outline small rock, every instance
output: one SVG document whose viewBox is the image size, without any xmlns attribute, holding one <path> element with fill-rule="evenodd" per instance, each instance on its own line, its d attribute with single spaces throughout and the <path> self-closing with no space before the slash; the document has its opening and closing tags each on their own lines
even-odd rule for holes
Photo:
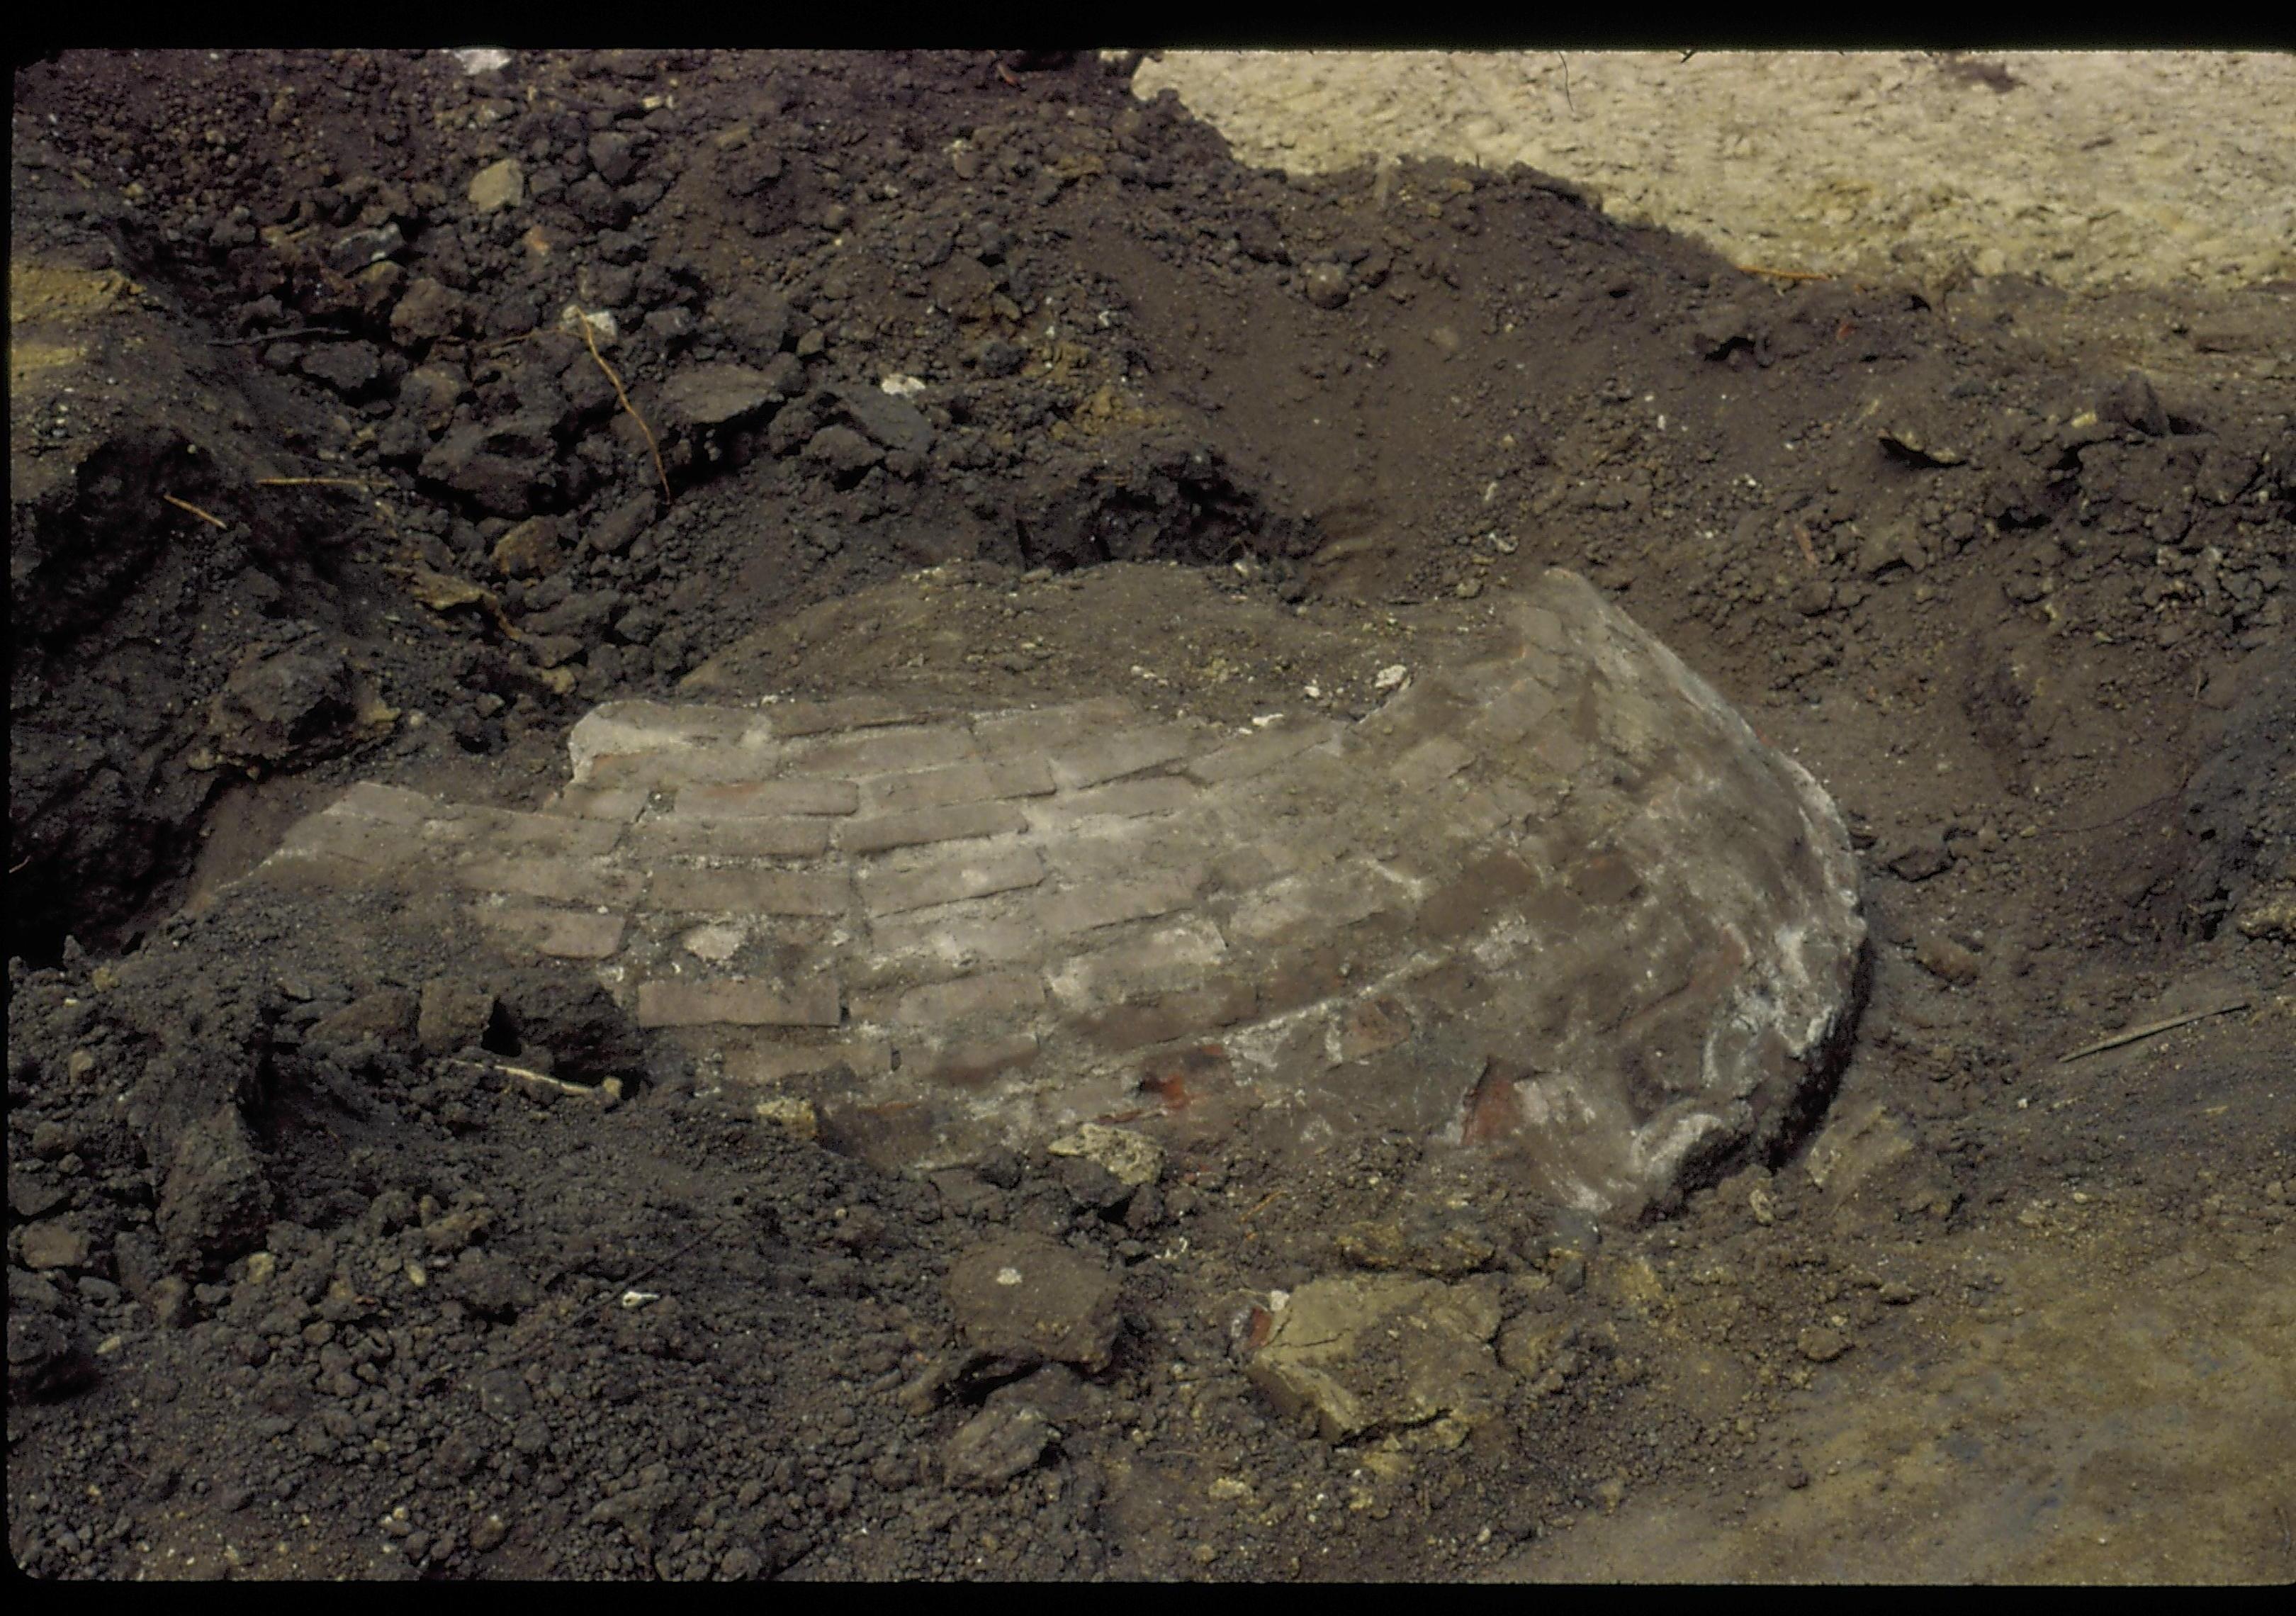
<svg viewBox="0 0 2296 1616">
<path fill-rule="evenodd" d="M 607 130 L 594 134 L 587 143 L 587 154 L 595 171 L 609 185 L 619 185 L 627 180 L 635 165 L 632 138 L 619 131 Z"/>
<path fill-rule="evenodd" d="M 266 652 L 258 648 L 242 661 L 210 703 L 209 720 L 218 753 L 235 761 L 277 765 L 299 755 L 308 757 L 334 749 L 344 721 L 353 717 L 353 673 L 341 649 L 314 636 L 299 644 Z"/>
<path fill-rule="evenodd" d="M 504 159 L 483 168 L 471 180 L 467 198 L 473 209 L 483 214 L 519 206 L 525 198 L 525 183 L 521 166 L 515 159 Z"/>
<path fill-rule="evenodd" d="M 1015 373 L 1022 365 L 1024 356 L 1020 347 L 1004 340 L 992 338 L 982 342 L 974 352 L 974 362 L 982 374 L 993 378 L 1002 378 Z"/>
<path fill-rule="evenodd" d="M 1165 1158 L 1161 1147 L 1143 1135 L 1131 1130 L 1089 1122 L 1046 1146 L 1050 1154 L 1060 1157 L 1079 1157 L 1101 1165 L 1120 1184 L 1134 1187 L 1156 1182 L 1161 1172 Z"/>
<path fill-rule="evenodd" d="M 1856 565 L 1859 572 L 1869 577 L 1876 576 L 1901 565 L 1918 572 L 1925 568 L 1930 559 L 1915 530 L 1907 523 L 1885 528 L 1866 537 L 1859 549 Z"/>
<path fill-rule="evenodd" d="M 25 1266 L 38 1272 L 84 1268 L 87 1264 L 90 1252 L 89 1236 L 83 1231 L 66 1223 L 37 1223 L 26 1226 L 21 1236 L 21 1255 Z"/>
<path fill-rule="evenodd" d="M 834 390 L 834 397 L 853 425 L 868 439 L 887 450 L 922 454 L 930 449 L 934 437 L 932 426 L 922 411 L 905 398 L 879 389 L 854 387 Z"/>
<path fill-rule="evenodd" d="M 1047 1360 L 1071 1363 L 1095 1372 L 1106 1366 L 1111 1358 L 1119 1323 L 1118 1279 L 1104 1266 L 1041 1236 L 1021 1235 L 996 1241 L 968 1254 L 953 1266 L 946 1283 L 947 1296 L 961 1333 L 976 1350 L 1021 1368 Z"/>
<path fill-rule="evenodd" d="M 504 577 L 524 578 L 546 576 L 556 570 L 563 559 L 557 521 L 551 517 L 535 517 L 519 523 L 502 535 L 491 552 L 491 561 L 497 572 Z"/>
<path fill-rule="evenodd" d="M 774 380 L 764 372 L 737 364 L 718 363 L 695 365 L 681 371 L 661 388 L 660 398 L 666 422 L 673 427 L 688 431 L 726 426 L 754 414 L 783 397 Z"/>
<path fill-rule="evenodd" d="M 12 1170 L 8 1176 L 9 1208 L 20 1217 L 29 1219 L 42 1217 L 69 1199 L 69 1191 L 61 1185 Z"/>
<path fill-rule="evenodd" d="M 1815 1326 L 1802 1331 L 1798 1338 L 1797 1346 L 1802 1356 L 1813 1363 L 1824 1363 L 1833 1361 L 1849 1351 L 1855 1344 L 1846 1333 L 1830 1326 Z"/>
<path fill-rule="evenodd" d="M 1349 280 L 1347 270 L 1339 265 L 1326 263 L 1311 266 L 1306 273 L 1304 290 L 1308 300 L 1315 307 L 1326 309 L 1335 309 L 1346 305 L 1350 294 Z"/>
<path fill-rule="evenodd" d="M 392 258 L 405 250 L 406 243 L 398 225 L 394 220 L 379 226 L 354 231 L 338 239 L 327 255 L 331 265 L 340 275 L 351 275 L 369 267 Z"/>
<path fill-rule="evenodd" d="M 359 393 L 373 384 L 381 374 L 380 354 L 372 343 L 353 341 L 323 343 L 302 359 L 299 368 L 307 374 L 324 381 L 346 396 Z"/>
<path fill-rule="evenodd" d="M 805 447 L 806 457 L 827 467 L 840 480 L 853 480 L 882 459 L 882 451 L 849 427 L 829 426 L 814 434 Z"/>
<path fill-rule="evenodd" d="M 652 491 L 614 507 L 592 525 L 585 535 L 585 543 L 598 554 L 611 555 L 621 554 L 652 521 L 658 506 Z"/>
<path fill-rule="evenodd" d="M 492 994 L 440 978 L 427 983 L 422 990 L 417 1025 L 418 1042 L 426 1053 L 440 1055 L 480 1044 L 496 1011 L 496 1001 Z"/>
<path fill-rule="evenodd" d="M 2148 379 L 2140 371 L 2131 370 L 2103 398 L 2100 411 L 2103 417 L 2130 426 L 2151 436 L 2166 436 L 2170 426 L 2167 412 Z"/>
<path fill-rule="evenodd" d="M 415 347 L 451 336 L 464 328 L 468 319 L 468 307 L 462 296 L 431 277 L 424 276 L 414 281 L 393 310 L 390 323 L 393 338 L 403 346 Z"/>
<path fill-rule="evenodd" d="M 1246 1373 L 1286 1416 L 1309 1413 L 1325 1440 L 1345 1440 L 1369 1431 L 1483 1413 L 1495 1405 L 1502 1375 L 1489 1345 L 1500 1325 L 1498 1306 L 1485 1287 L 1382 1275 L 1316 1280 L 1292 1293 Z"/>
<path fill-rule="evenodd" d="M 980 1491 L 993 1491 L 1037 1464 L 1056 1434 L 1043 1415 L 1031 1407 L 1005 1405 L 988 1407 L 960 1428 L 950 1440 L 944 1459 L 944 1474 L 949 1485 Z"/>
<path fill-rule="evenodd" d="M 486 1553 L 499 1546 L 507 1536 L 507 1524 L 499 1514 L 488 1513 L 472 1526 L 468 1535 L 469 1546 L 476 1552 Z"/>
<path fill-rule="evenodd" d="M 1885 860 L 1887 867 L 1901 880 L 1915 883 L 1928 879 L 1952 866 L 1954 857 L 1941 829 L 1933 829 L 1915 838 Z"/>
<path fill-rule="evenodd" d="M 414 996 L 399 989 L 386 988 L 365 996 L 340 1010 L 335 1011 L 312 1025 L 307 1036 L 311 1041 L 352 1044 L 372 1037 L 388 1043 L 400 1041 L 414 1027 L 419 1007 Z"/>
<path fill-rule="evenodd" d="M 79 1333 L 49 1315 L 11 1311 L 7 1322 L 6 1345 L 8 1384 L 12 1398 L 44 1400 L 65 1396 L 93 1383 L 99 1375 L 96 1363 Z"/>
<path fill-rule="evenodd" d="M 1976 980 L 1981 972 L 1979 958 L 1972 950 L 1939 933 L 1931 932 L 1922 937 L 1915 946 L 1915 958 L 1921 966 L 1933 975 L 1956 986 L 1965 986 Z"/>
</svg>

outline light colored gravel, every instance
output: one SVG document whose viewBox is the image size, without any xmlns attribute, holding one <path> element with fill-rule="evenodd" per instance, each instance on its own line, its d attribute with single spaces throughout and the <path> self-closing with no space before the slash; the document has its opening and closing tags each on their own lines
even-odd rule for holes
<svg viewBox="0 0 2296 1616">
<path fill-rule="evenodd" d="M 1952 287 L 1970 276 L 2029 273 L 2070 291 L 2124 288 L 2219 292 L 2296 276 L 2296 56 L 2194 53 L 2013 53 L 1964 61 L 1914 53 L 1173 53 L 1141 63 L 1134 84 L 1144 97 L 1169 86 L 1251 164 L 1312 174 L 1414 154 L 1498 166 L 1519 161 L 1598 189 L 1611 214 L 1702 237 L 1740 265 L 1840 274 L 1894 268 L 1918 283 Z M 2014 86 L 1997 91 L 1968 70 L 1976 62 L 2005 68 Z"/>
</svg>

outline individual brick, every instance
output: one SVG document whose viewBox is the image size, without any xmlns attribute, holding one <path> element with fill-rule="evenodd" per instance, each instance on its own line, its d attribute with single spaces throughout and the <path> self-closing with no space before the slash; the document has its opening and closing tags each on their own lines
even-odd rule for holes
<svg viewBox="0 0 2296 1616">
<path fill-rule="evenodd" d="M 957 912 L 980 908 L 977 902 L 928 909 L 873 921 L 870 928 L 871 952 L 878 960 L 897 968 L 913 960 L 952 975 L 984 965 L 1033 963 L 1042 956 L 1043 934 L 1032 920 L 1021 915 Z"/>
<path fill-rule="evenodd" d="M 1191 916 L 1141 937 L 1070 959 L 1046 974 L 1055 997 L 1071 1013 L 1134 998 L 1191 987 L 1225 959 L 1228 949 L 1218 927 L 1202 916 Z"/>
<path fill-rule="evenodd" d="M 946 856 L 933 862 L 906 868 L 867 872 L 861 878 L 862 898 L 871 917 L 904 913 L 932 906 L 1033 886 L 1044 880 L 1045 865 L 1035 848 L 1021 846 L 993 852 Z"/>
<path fill-rule="evenodd" d="M 1552 723 L 1558 705 L 1556 696 L 1542 683 L 1535 679 L 1518 678 L 1496 693 L 1464 732 L 1482 749 L 1513 746 Z"/>
<path fill-rule="evenodd" d="M 783 762 L 787 772 L 813 775 L 865 775 L 913 772 L 966 760 L 977 751 L 970 731 L 961 726 L 946 725 L 929 727 L 893 728 L 856 735 L 841 735 L 791 743 Z"/>
<path fill-rule="evenodd" d="M 460 850 L 469 856 L 596 857 L 613 850 L 622 833 L 622 826 L 594 819 L 480 808 L 455 821 L 433 820 L 425 826 L 426 834 L 459 844 Z"/>
<path fill-rule="evenodd" d="M 316 859 L 346 859 L 364 868 L 375 869 L 417 865 L 430 855 L 420 824 L 374 818 L 332 809 L 295 825 L 272 857 L 275 860 Z"/>
<path fill-rule="evenodd" d="M 1272 727 L 1263 732 L 1234 741 L 1188 761 L 1184 772 L 1203 784 L 1220 783 L 1264 773 L 1312 747 L 1330 742 L 1342 733 L 1338 726 L 1324 719 Z"/>
<path fill-rule="evenodd" d="M 568 742 L 575 783 L 588 783 L 597 760 L 604 757 L 672 753 L 701 748 L 738 747 L 753 735 L 762 742 L 771 733 L 763 719 L 753 711 L 640 701 L 609 702 L 586 714 L 570 732 Z"/>
<path fill-rule="evenodd" d="M 983 973 L 913 989 L 900 997 L 892 1018 L 904 1026 L 931 1028 L 984 1015 L 1032 1014 L 1042 1008 L 1045 997 L 1044 980 L 1037 972 L 1017 971 Z"/>
<path fill-rule="evenodd" d="M 1272 942 L 1308 930 L 1327 931 L 1350 924 L 1391 907 L 1398 897 L 1392 882 L 1375 867 L 1357 860 L 1312 874 L 1287 878 L 1240 900 L 1230 923 L 1231 932 L 1240 939 L 1257 943 Z"/>
<path fill-rule="evenodd" d="M 796 984 L 748 980 L 692 981 L 662 978 L 643 983 L 638 989 L 637 1022 L 643 1028 L 706 1025 L 835 1027 L 840 1023 L 842 1008 L 835 979 L 824 975 Z"/>
<path fill-rule="evenodd" d="M 645 884 L 643 874 L 602 864 L 594 858 L 543 855 L 501 855 L 488 854 L 455 865 L 453 879 L 463 888 L 528 897 L 560 903 L 627 907 L 636 903 Z"/>
<path fill-rule="evenodd" d="M 1320 863 L 1329 862 L 1332 856 L 1327 849 L 1304 847 L 1294 841 L 1275 839 L 1233 842 L 1218 854 L 1211 866 L 1211 882 L 1221 890 L 1242 893 L 1265 886 Z"/>
<path fill-rule="evenodd" d="M 861 798 L 857 783 L 847 779 L 805 777 L 689 785 L 678 792 L 675 811 L 681 816 L 701 818 L 739 818 L 784 816 L 838 816 L 854 814 Z"/>
<path fill-rule="evenodd" d="M 994 759 L 1043 752 L 1081 743 L 1113 729 L 1137 726 L 1143 715 L 1135 705 L 1116 697 L 1100 697 L 1076 703 L 978 717 L 973 721 L 972 731 L 983 754 Z"/>
<path fill-rule="evenodd" d="M 479 923 L 502 943 L 546 956 L 576 959 L 601 959 L 611 956 L 621 946 L 627 923 L 624 916 L 586 910 L 545 908 L 523 906 L 501 906 L 482 903 L 473 906 Z"/>
<path fill-rule="evenodd" d="M 1389 768 L 1389 775 L 1407 791 L 1423 792 L 1446 782 L 1473 760 L 1474 751 L 1453 735 L 1438 735 L 1417 743 L 1403 753 Z"/>
<path fill-rule="evenodd" d="M 852 854 L 880 852 L 894 849 L 1026 831 L 1029 821 L 1021 809 L 1009 802 L 989 801 L 955 804 L 906 812 L 880 815 L 842 822 L 837 831 L 840 849 Z"/>
<path fill-rule="evenodd" d="M 1203 882 L 1205 873 L 1201 867 L 1162 872 L 1131 881 L 1104 882 L 1039 897 L 1037 915 L 1045 931 L 1055 936 L 1068 937 L 1120 923 L 1168 914 L 1193 903 Z"/>
<path fill-rule="evenodd" d="M 999 1038 L 957 1041 L 904 1053 L 904 1073 L 914 1065 L 926 1081 L 964 1087 L 978 1087 L 1001 1073 L 1033 1063 L 1038 1052 L 1038 1040 L 1026 1033 Z"/>
<path fill-rule="evenodd" d="M 644 786 L 603 787 L 587 784 L 568 786 L 554 795 L 542 808 L 544 814 L 627 824 L 636 819 L 646 806 L 652 793 Z"/>
<path fill-rule="evenodd" d="M 1031 800 L 1026 805 L 1033 826 L 1041 833 L 1057 832 L 1094 817 L 1140 817 L 1175 812 L 1191 807 L 1201 795 L 1200 787 L 1180 775 L 1156 775 Z"/>
<path fill-rule="evenodd" d="M 816 1077 L 843 1070 L 861 1078 L 879 1074 L 889 1069 L 888 1046 L 882 1039 L 864 1039 L 815 1045 L 763 1044 L 727 1049 L 724 1054 L 723 1072 L 726 1081 L 760 1086 L 774 1086 L 799 1079 Z"/>
<path fill-rule="evenodd" d="M 702 818 L 676 814 L 644 821 L 630 828 L 622 843 L 633 857 L 649 862 L 676 855 L 700 855 L 730 858 L 816 857 L 827 851 L 831 840 L 831 820 L 821 817 Z"/>
<path fill-rule="evenodd" d="M 351 786 L 325 811 L 331 814 L 343 814 L 402 825 L 421 825 L 425 820 L 455 811 L 451 806 L 416 792 L 363 781 Z"/>
<path fill-rule="evenodd" d="M 1085 1012 L 1077 1017 L 1075 1027 L 1086 1039 L 1104 1052 L 1113 1054 L 1201 1036 L 1208 1031 L 1230 1026 L 1252 1017 L 1260 1007 L 1253 983 L 1239 978 L 1217 975 L 1193 987 L 1140 997 Z"/>
<path fill-rule="evenodd" d="M 779 751 L 760 744 L 707 749 L 687 748 L 638 754 L 600 755 L 580 783 L 610 787 L 643 786 L 648 789 L 674 789 L 689 784 L 754 782 L 772 775 L 780 766 Z"/>
<path fill-rule="evenodd" d="M 1070 832 L 1046 834 L 1036 841 L 1048 866 L 1064 887 L 1077 887 L 1128 881 L 1172 871 L 1201 871 L 1208 838 L 1201 825 L 1178 817 L 1086 820 Z"/>
<path fill-rule="evenodd" d="M 840 730 L 854 730 L 909 723 L 921 716 L 912 706 L 882 696 L 864 695 L 818 701 L 794 701 L 772 705 L 764 710 L 764 717 L 775 736 L 785 738 L 807 737 Z"/>
<path fill-rule="evenodd" d="M 1201 742 L 1201 733 L 1175 724 L 1097 735 L 1052 753 L 1049 759 L 1055 780 L 1065 789 L 1076 790 L 1129 775 L 1187 757 Z"/>
<path fill-rule="evenodd" d="M 709 868 L 655 868 L 644 893 L 644 906 L 658 911 L 706 913 L 746 913 L 792 915 L 824 915 L 840 914 L 846 908 L 850 889 L 849 876 L 843 872 L 801 872 L 731 867 Z"/>
<path fill-rule="evenodd" d="M 1048 766 L 1041 757 L 1026 756 L 998 759 L 973 760 L 904 774 L 878 776 L 869 782 L 868 792 L 871 811 L 878 813 L 912 811 L 951 804 L 1044 795 L 1056 789 Z"/>
</svg>

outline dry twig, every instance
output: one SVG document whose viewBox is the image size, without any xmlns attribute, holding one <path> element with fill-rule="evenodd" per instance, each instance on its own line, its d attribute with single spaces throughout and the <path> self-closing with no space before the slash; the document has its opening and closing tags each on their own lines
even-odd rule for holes
<svg viewBox="0 0 2296 1616">
<path fill-rule="evenodd" d="M 183 510 L 219 529 L 227 529 L 229 524 L 224 520 L 188 502 L 171 495 L 163 493 L 160 496 L 164 501 Z"/>
<path fill-rule="evenodd" d="M 2059 1063 L 2063 1064 L 2162 1033 L 2203 1019 L 2247 1008 L 2250 1001 L 2243 999 L 2237 1002 L 2177 1016 L 2122 1031 L 2074 1051 L 2061 1058 Z"/>
<path fill-rule="evenodd" d="M 666 503 L 674 501 L 663 459 L 654 435 L 643 415 L 636 410 L 628 397 L 619 376 L 603 357 L 594 340 L 594 332 L 586 311 L 577 309 L 577 316 L 584 340 L 594 359 L 611 382 L 623 408 L 636 423 L 649 444 L 664 493 Z"/>
</svg>

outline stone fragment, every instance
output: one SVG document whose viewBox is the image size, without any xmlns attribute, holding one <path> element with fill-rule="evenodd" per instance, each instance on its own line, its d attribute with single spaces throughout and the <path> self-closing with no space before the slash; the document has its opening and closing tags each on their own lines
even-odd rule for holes
<svg viewBox="0 0 2296 1616">
<path fill-rule="evenodd" d="M 356 1043 L 373 1037 L 388 1044 L 403 1041 L 416 1026 L 418 1005 L 415 997 L 401 989 L 386 988 L 366 995 L 312 1024 L 306 1037 L 312 1042 Z"/>
<path fill-rule="evenodd" d="M 756 414 L 781 398 L 780 391 L 764 373 L 734 363 L 697 365 L 682 370 L 661 387 L 660 397 L 664 418 L 671 428 L 688 430 L 724 427 Z"/>
<path fill-rule="evenodd" d="M 1901 880 L 1915 883 L 1928 879 L 1951 867 L 1954 857 L 1941 829 L 1931 829 L 1917 835 L 1890 854 L 1884 861 L 1888 868 Z"/>
<path fill-rule="evenodd" d="M 1246 1368 L 1247 1375 L 1286 1416 L 1308 1416 L 1324 1440 L 1342 1441 L 1451 1417 L 1470 1422 L 1488 1415 L 1496 1405 L 1504 1382 L 1490 1344 L 1501 1324 L 1498 1305 L 1488 1288 L 1475 1284 L 1447 1285 L 1432 1280 L 1368 1276 L 1316 1280 L 1291 1293 Z"/>
<path fill-rule="evenodd" d="M 417 348 L 459 332 L 468 327 L 468 307 L 463 297 L 431 277 L 422 276 L 412 283 L 393 309 L 390 323 L 393 338 L 404 347 Z"/>
<path fill-rule="evenodd" d="M 944 1476 L 949 1486 L 979 1491 L 995 1491 L 1037 1464 L 1053 1441 L 1055 1432 L 1043 1413 L 1028 1406 L 1000 1405 L 986 1408 L 957 1430 L 949 1441 L 944 1455 Z"/>
<path fill-rule="evenodd" d="M 884 457 L 882 450 L 849 427 L 832 425 L 822 429 L 812 436 L 805 447 L 805 457 L 829 469 L 840 483 L 854 480 Z"/>
<path fill-rule="evenodd" d="M 504 159 L 480 169 L 471 180 L 467 193 L 469 203 L 476 212 L 485 214 L 519 206 L 525 198 L 525 185 L 522 168 L 516 159 Z"/>
<path fill-rule="evenodd" d="M 1956 986 L 1965 986 L 1978 980 L 1981 967 L 1978 956 L 1969 948 L 1939 932 L 1925 932 L 1915 944 L 1915 959 L 1924 970 L 1941 980 Z"/>
<path fill-rule="evenodd" d="M 953 1266 L 946 1282 L 947 1299 L 960 1332 L 977 1354 L 1017 1371 L 1045 1361 L 1070 1363 L 1091 1372 L 1108 1366 L 1119 1325 L 1118 1279 L 1103 1264 L 1043 1237 L 1022 1235 L 996 1240 L 968 1253 Z"/>
<path fill-rule="evenodd" d="M 934 437 L 933 429 L 922 412 L 911 403 L 874 388 L 851 387 L 835 390 L 834 396 L 842 411 L 864 437 L 885 449 L 922 455 L 931 447 Z"/>
<path fill-rule="evenodd" d="M 26 1226 L 20 1238 L 23 1266 L 37 1271 L 71 1270 L 85 1268 L 89 1262 L 90 1246 L 87 1233 L 69 1222 L 37 1222 Z"/>
<path fill-rule="evenodd" d="M 1855 1343 L 1843 1331 L 1829 1326 L 1821 1325 L 1804 1329 L 1797 1337 L 1797 1347 L 1802 1357 L 1814 1363 L 1827 1363 L 1841 1358 L 1851 1349 Z"/>
<path fill-rule="evenodd" d="M 266 652 L 258 649 L 242 659 L 209 704 L 209 724 L 217 753 L 237 762 L 275 767 L 296 759 L 309 759 L 340 748 L 347 723 L 354 718 L 354 675 L 340 647 L 315 637 Z"/>
<path fill-rule="evenodd" d="M 8 1386 L 12 1400 L 44 1401 L 64 1397 L 94 1383 L 99 1377 L 98 1365 L 82 1333 L 49 1314 L 12 1310 L 8 1315 L 6 1343 Z"/>
<path fill-rule="evenodd" d="M 1164 1150 L 1152 1140 L 1135 1130 L 1088 1122 L 1070 1134 L 1051 1141 L 1046 1148 L 1054 1156 L 1080 1158 L 1100 1164 L 1120 1184 L 1135 1187 L 1157 1182 L 1164 1164 Z"/>
<path fill-rule="evenodd" d="M 496 1012 L 496 1001 L 493 994 L 444 977 L 427 981 L 422 990 L 417 1024 L 417 1040 L 426 1054 L 443 1054 L 481 1045 Z"/>
<path fill-rule="evenodd" d="M 558 524 L 553 518 L 537 517 L 518 523 L 504 532 L 494 546 L 489 558 L 496 572 L 505 578 L 542 578 L 557 570 L 563 560 Z"/>
</svg>

